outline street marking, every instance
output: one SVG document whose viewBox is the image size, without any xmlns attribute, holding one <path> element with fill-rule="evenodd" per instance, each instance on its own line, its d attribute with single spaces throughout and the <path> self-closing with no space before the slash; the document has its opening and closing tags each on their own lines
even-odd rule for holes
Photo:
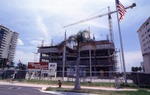
<svg viewBox="0 0 150 95">
<path fill-rule="evenodd" d="M 7 89 L 12 89 L 19 90 L 23 87 L 10 87 Z"/>
</svg>

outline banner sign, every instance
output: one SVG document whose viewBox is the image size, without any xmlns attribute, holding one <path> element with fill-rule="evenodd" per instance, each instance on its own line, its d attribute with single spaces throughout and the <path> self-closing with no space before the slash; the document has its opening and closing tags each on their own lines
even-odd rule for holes
<svg viewBox="0 0 150 95">
<path fill-rule="evenodd" d="M 48 62 L 29 62 L 28 65 L 28 69 L 35 69 L 48 70 Z"/>
</svg>

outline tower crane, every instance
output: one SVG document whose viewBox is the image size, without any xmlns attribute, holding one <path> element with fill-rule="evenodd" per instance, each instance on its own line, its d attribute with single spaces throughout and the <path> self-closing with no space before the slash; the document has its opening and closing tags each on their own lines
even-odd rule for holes
<svg viewBox="0 0 150 95">
<path fill-rule="evenodd" d="M 105 16 L 109 15 L 108 16 L 109 24 L 110 38 L 111 42 L 113 42 L 113 37 L 112 28 L 111 15 L 112 14 L 118 12 L 118 10 L 112 11 L 111 12 L 109 6 L 108 8 L 108 13 L 102 14 L 103 15 L 98 15 L 93 17 L 81 20 L 77 22 L 73 23 L 63 26 L 63 28 L 65 28 L 78 24 L 88 21 L 94 19 L 99 18 Z M 124 8 L 127 9 L 131 8 L 131 9 L 136 6 L 136 3 L 131 3 L 133 4 L 127 7 Z"/>
</svg>

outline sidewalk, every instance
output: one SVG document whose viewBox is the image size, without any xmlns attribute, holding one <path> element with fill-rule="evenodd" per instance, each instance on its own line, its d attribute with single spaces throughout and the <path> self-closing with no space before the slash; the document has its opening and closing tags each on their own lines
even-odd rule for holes
<svg viewBox="0 0 150 95">
<path fill-rule="evenodd" d="M 41 92 L 55 94 L 59 94 L 60 95 L 60 94 L 59 92 L 51 91 L 46 91 L 44 90 L 48 87 L 54 87 L 55 88 L 59 86 L 57 85 L 50 85 L 36 84 L 27 83 L 15 82 L 17 81 L 13 82 L 8 82 L 0 81 L 0 85 L 8 85 L 21 86 L 34 87 L 38 87 L 42 89 L 39 89 Z M 92 90 L 90 89 L 95 90 L 99 90 L 114 91 L 137 91 L 138 89 L 123 88 L 115 89 L 117 88 L 111 87 L 95 87 L 81 86 L 82 89 L 88 89 Z M 70 86 L 62 85 L 62 88 L 74 88 L 74 86 Z M 71 92 L 67 92 L 68 93 L 72 93 L 70 94 L 73 95 L 71 94 L 76 95 L 81 95 L 81 94 L 81 93 L 75 94 L 74 94 Z M 84 95 L 88 95 L 90 94 L 85 94 Z M 61 92 L 61 93 L 65 93 L 65 92 Z M 66 94 L 61 94 L 63 95 L 64 95 Z M 83 94 L 82 92 L 82 94 L 82 95 L 83 95 Z"/>
</svg>

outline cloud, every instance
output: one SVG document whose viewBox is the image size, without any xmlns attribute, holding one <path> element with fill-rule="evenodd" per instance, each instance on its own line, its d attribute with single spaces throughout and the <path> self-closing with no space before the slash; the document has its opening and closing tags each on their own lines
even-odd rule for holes
<svg viewBox="0 0 150 95">
<path fill-rule="evenodd" d="M 125 58 L 127 59 L 126 61 L 127 65 L 129 63 L 133 64 L 132 63 L 139 61 L 138 62 L 142 61 L 142 55 L 141 51 L 134 51 L 130 52 L 125 52 Z"/>
<path fill-rule="evenodd" d="M 42 40 L 32 40 L 31 39 L 30 44 L 34 46 L 38 46 L 41 45 Z"/>
<path fill-rule="evenodd" d="M 39 29 L 40 29 L 39 33 L 40 31 L 40 36 L 42 36 L 44 41 L 47 43 L 49 43 L 49 36 L 50 38 L 48 31 L 48 29 L 44 22 L 42 17 L 41 16 L 37 16 L 37 23 Z"/>
<path fill-rule="evenodd" d="M 142 55 L 141 51 L 129 51 L 131 52 L 126 52 L 124 53 L 125 57 L 125 59 L 126 71 L 131 71 L 131 67 L 134 67 L 132 66 L 136 67 L 137 65 L 137 67 L 141 66 L 141 62 L 143 61 L 142 56 Z"/>
<path fill-rule="evenodd" d="M 23 41 L 20 39 L 19 38 L 17 44 L 21 46 L 24 45 Z"/>
<path fill-rule="evenodd" d="M 17 64 L 19 61 L 20 60 L 23 64 L 27 64 L 28 62 L 32 62 L 34 59 L 34 54 L 32 52 L 28 52 L 22 51 L 17 50 L 16 53 L 15 60 L 13 61 Z"/>
</svg>

